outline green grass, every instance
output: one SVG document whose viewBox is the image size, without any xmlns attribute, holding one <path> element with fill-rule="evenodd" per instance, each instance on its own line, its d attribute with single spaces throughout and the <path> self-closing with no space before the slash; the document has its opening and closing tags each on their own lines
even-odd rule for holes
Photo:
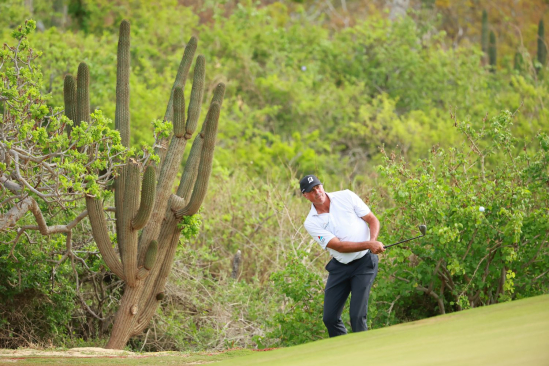
<svg viewBox="0 0 549 366">
<path fill-rule="evenodd" d="M 549 294 L 536 297 L 459 312 L 357 334 L 319 341 L 299 346 L 265 352 L 253 352 L 249 350 L 238 350 L 221 353 L 183 353 L 143 354 L 136 357 L 114 356 L 87 358 L 30 356 L 22 357 L 0 355 L 0 365 L 156 365 L 192 365 L 213 363 L 217 366 L 276 365 L 345 365 L 491 365 L 549 365 Z"/>
<path fill-rule="evenodd" d="M 216 366 L 244 365 L 331 365 L 393 365 L 549 365 L 549 294 L 536 297 L 459 312 L 356 334 L 313 342 L 308 344 L 251 355 L 217 363 Z"/>
</svg>

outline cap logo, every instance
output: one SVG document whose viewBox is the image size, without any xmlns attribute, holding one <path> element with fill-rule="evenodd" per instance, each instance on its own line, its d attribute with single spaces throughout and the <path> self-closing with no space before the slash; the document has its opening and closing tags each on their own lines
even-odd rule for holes
<svg viewBox="0 0 549 366">
<path fill-rule="evenodd" d="M 312 183 L 313 182 L 313 178 L 312 177 L 308 177 L 308 183 Z"/>
</svg>

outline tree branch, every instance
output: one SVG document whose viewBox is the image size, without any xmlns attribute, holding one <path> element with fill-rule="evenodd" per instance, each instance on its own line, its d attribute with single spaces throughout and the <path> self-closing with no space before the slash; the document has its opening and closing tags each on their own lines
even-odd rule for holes
<svg viewBox="0 0 549 366">
<path fill-rule="evenodd" d="M 441 314 L 445 314 L 445 309 L 444 305 L 443 298 L 427 288 L 419 285 L 415 287 L 417 288 L 416 289 L 425 293 L 436 299 L 439 305 L 439 310 Z"/>
</svg>

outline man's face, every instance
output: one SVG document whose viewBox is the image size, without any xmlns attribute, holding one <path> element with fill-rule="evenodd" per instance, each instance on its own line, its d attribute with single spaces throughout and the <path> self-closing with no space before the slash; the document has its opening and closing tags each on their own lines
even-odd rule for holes
<svg viewBox="0 0 549 366">
<path fill-rule="evenodd" d="M 326 199 L 326 195 L 322 184 L 314 186 L 311 191 L 303 193 L 303 196 L 308 200 L 314 204 L 323 204 Z"/>
</svg>

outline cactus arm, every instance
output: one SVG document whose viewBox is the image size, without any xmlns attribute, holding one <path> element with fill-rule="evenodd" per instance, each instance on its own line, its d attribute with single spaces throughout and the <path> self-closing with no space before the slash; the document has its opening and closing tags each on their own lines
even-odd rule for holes
<svg viewBox="0 0 549 366">
<path fill-rule="evenodd" d="M 182 88 L 176 88 L 174 94 L 174 133 L 161 170 L 159 181 L 159 187 L 162 186 L 158 191 L 163 192 L 170 192 L 170 186 L 163 187 L 167 184 L 170 185 L 177 172 L 186 145 L 186 141 L 191 138 L 197 124 L 201 108 L 201 103 L 203 96 L 205 68 L 205 59 L 201 54 L 197 59 L 195 67 L 192 90 L 189 104 L 188 117 L 184 134 L 182 129 L 183 109 L 181 108 L 184 104 Z"/>
<path fill-rule="evenodd" d="M 103 210 L 103 205 L 99 199 L 86 196 L 86 204 L 88 212 L 88 216 L 92 227 L 92 234 L 106 264 L 112 272 L 116 274 L 120 279 L 125 280 L 125 278 L 120 260 L 117 255 L 112 245 L 108 232 L 107 225 Z"/>
<path fill-rule="evenodd" d="M 117 74 L 116 97 L 115 127 L 120 133 L 122 145 L 129 148 L 130 146 L 130 110 L 129 106 L 130 96 L 129 80 L 130 76 L 130 24 L 127 20 L 123 20 L 120 25 L 117 60 Z"/>
<path fill-rule="evenodd" d="M 171 195 L 172 185 L 173 180 L 176 176 L 179 168 L 186 145 L 187 139 L 178 137 L 174 135 L 172 139 L 161 170 L 156 191 L 155 206 L 152 216 L 158 219 L 160 214 L 165 210 L 169 196 Z"/>
<path fill-rule="evenodd" d="M 156 260 L 158 249 L 157 241 L 153 240 L 149 245 L 148 249 L 147 250 L 146 256 L 144 264 L 144 268 L 148 270 L 152 269 Z"/>
<path fill-rule="evenodd" d="M 66 75 L 64 81 L 64 96 L 65 114 L 70 121 L 76 122 L 77 108 L 77 98 L 76 83 L 74 77 L 71 75 Z M 72 130 L 72 126 L 67 125 L 66 128 L 67 133 L 69 137 Z"/>
<path fill-rule="evenodd" d="M 124 210 L 124 196 L 126 177 L 126 166 L 120 167 L 118 176 L 114 179 L 115 197 L 115 210 L 116 228 L 117 238 L 119 245 L 118 246 L 121 258 L 123 258 L 123 246 L 119 244 L 121 244 L 123 234 L 121 232 L 121 226 L 122 218 Z"/>
<path fill-rule="evenodd" d="M 174 92 L 174 110 L 173 127 L 174 135 L 178 138 L 184 137 L 185 131 L 185 122 L 184 124 L 185 117 L 185 113 L 184 108 L 185 104 L 183 91 L 181 87 L 177 87 Z"/>
<path fill-rule="evenodd" d="M 206 193 L 212 166 L 214 149 L 218 123 L 220 112 L 220 108 L 219 104 L 214 102 L 211 105 L 205 120 L 206 127 L 204 133 L 204 141 L 201 153 L 200 164 L 198 170 L 198 175 L 194 187 L 192 195 L 189 202 L 185 208 L 181 209 L 176 212 L 176 217 L 180 218 L 183 216 L 193 215 L 198 211 Z"/>
<path fill-rule="evenodd" d="M 132 230 L 131 221 L 139 207 L 140 173 L 139 165 L 131 160 L 126 166 L 127 172 L 124 196 L 124 211 L 122 215 L 121 230 L 122 237 L 118 245 L 123 248 L 122 261 L 127 282 L 130 287 L 134 287 L 137 274 L 137 230 Z"/>
<path fill-rule="evenodd" d="M 171 142 L 160 171 L 160 176 L 157 181 L 156 191 L 153 209 L 147 224 L 139 240 L 139 263 L 142 263 L 145 254 L 142 247 L 152 240 L 157 239 L 161 229 L 162 223 L 168 204 L 169 199 L 172 194 L 173 182 L 177 174 L 180 165 L 187 141 L 185 138 L 179 138 L 173 134 Z"/>
<path fill-rule="evenodd" d="M 223 102 L 225 91 L 226 88 L 224 83 L 218 83 L 215 89 L 214 90 L 213 96 L 211 102 L 212 103 L 217 102 L 220 106 L 221 107 Z"/>
<path fill-rule="evenodd" d="M 204 123 L 202 127 L 201 135 L 198 136 L 193 143 L 189 156 L 185 165 L 184 173 L 182 174 L 177 193 L 177 196 L 181 197 L 187 203 L 192 192 L 192 188 L 195 184 L 200 158 L 203 143 L 203 139 L 206 123 Z M 223 101 L 225 90 L 225 83 L 219 83 L 214 90 L 214 91 L 211 103 L 217 103 L 221 106 Z M 176 208 L 180 209 L 181 207 Z"/>
<path fill-rule="evenodd" d="M 117 56 L 117 74 L 116 97 L 115 124 L 115 129 L 120 133 L 122 145 L 129 148 L 129 141 L 130 137 L 129 128 L 130 119 L 129 104 L 129 83 L 130 61 L 130 23 L 125 20 L 121 22 L 119 30 L 119 38 Z M 116 209 L 115 214 L 117 224 L 116 228 L 120 254 L 123 261 L 124 259 L 124 235 L 121 224 L 124 211 L 124 203 L 126 179 L 126 166 L 122 166 L 114 182 L 115 192 L 115 205 Z"/>
<path fill-rule="evenodd" d="M 78 126 L 83 121 L 90 123 L 90 113 L 89 90 L 89 70 L 88 66 L 84 63 L 80 63 L 78 68 L 77 79 L 77 110 L 76 119 L 74 122 L 74 126 Z"/>
<path fill-rule="evenodd" d="M 173 100 L 175 89 L 179 87 L 184 90 L 188 73 L 197 47 L 197 38 L 193 36 L 186 45 L 182 59 L 179 66 L 178 70 L 171 92 L 170 97 L 164 119 L 166 121 L 171 121 L 173 117 Z"/>
<path fill-rule="evenodd" d="M 192 192 L 192 188 L 195 183 L 199 165 L 202 148 L 204 140 L 203 137 L 203 132 L 196 137 L 194 141 L 188 158 L 186 162 L 184 171 L 181 177 L 180 183 L 177 192 L 177 196 L 181 197 L 186 204 Z M 179 210 L 182 207 L 178 207 Z"/>
<path fill-rule="evenodd" d="M 174 134 L 164 160 L 158 181 L 157 195 L 163 192 L 171 192 L 171 183 L 175 177 L 186 145 L 186 141 L 190 138 L 196 127 L 196 121 L 193 120 L 199 116 L 204 85 L 204 57 L 198 57 L 195 69 L 195 74 L 189 107 L 187 124 L 185 134 L 182 134 L 181 128 L 182 110 L 179 108 L 183 102 L 183 93 L 181 88 L 175 88 L 174 97 L 177 93 L 178 98 L 176 103 L 174 103 L 174 121 L 178 121 L 174 125 Z M 168 198 L 167 194 L 163 200 Z"/>
<path fill-rule="evenodd" d="M 150 216 L 152 209 L 154 205 L 154 201 L 156 186 L 155 168 L 153 166 L 149 166 L 146 170 L 143 177 L 143 181 L 141 191 L 141 195 L 140 206 L 138 211 L 135 217 L 131 220 L 131 225 L 134 230 L 138 230 L 144 227 L 148 220 Z"/>
<path fill-rule="evenodd" d="M 188 117 L 186 125 L 186 133 L 185 138 L 190 139 L 196 128 L 201 111 L 201 107 L 203 98 L 203 94 L 205 79 L 205 57 L 202 55 L 198 55 L 195 66 L 192 89 L 187 113 Z"/>
<path fill-rule="evenodd" d="M 184 90 L 188 73 L 197 47 L 197 38 L 192 36 L 185 48 L 185 50 L 171 91 L 164 119 L 166 121 L 173 121 L 173 115 L 174 111 L 173 104 L 175 89 L 179 87 Z M 159 167 L 162 167 L 167 151 L 166 149 L 168 144 L 167 140 L 165 139 L 159 141 L 159 147 L 155 148 L 155 152 L 160 158 L 160 162 Z"/>
<path fill-rule="evenodd" d="M 155 263 L 157 257 L 158 251 L 158 246 L 157 241 L 153 240 L 149 245 L 146 254 L 144 265 L 143 267 L 139 269 L 137 276 L 138 280 L 145 278 L 153 267 Z"/>
</svg>

